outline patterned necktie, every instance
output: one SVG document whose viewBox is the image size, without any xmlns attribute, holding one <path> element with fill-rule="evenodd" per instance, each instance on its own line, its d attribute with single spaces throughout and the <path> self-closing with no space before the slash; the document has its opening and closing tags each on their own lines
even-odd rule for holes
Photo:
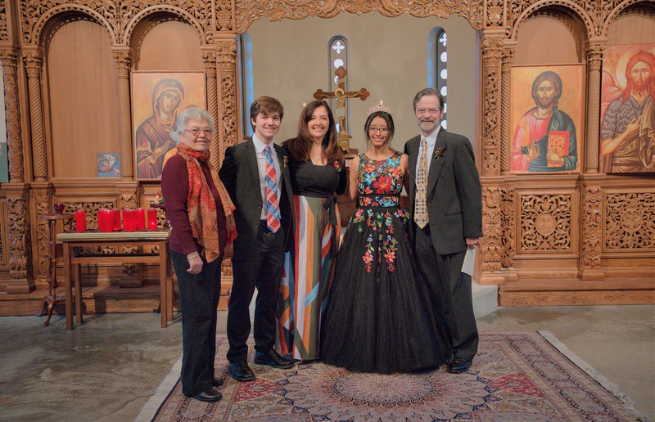
<svg viewBox="0 0 655 422">
<path fill-rule="evenodd" d="M 267 226 L 274 234 L 280 227 L 280 216 L 278 204 L 276 172 L 271 153 L 270 145 L 263 148 L 266 155 L 266 175 L 265 179 L 266 185 L 266 197 L 267 219 Z"/>
<path fill-rule="evenodd" d="M 424 228 L 427 224 L 429 220 L 427 211 L 426 202 L 428 165 L 427 154 L 427 140 L 422 138 L 421 145 L 421 152 L 416 177 L 416 194 L 414 216 L 414 220 L 420 228 Z"/>
</svg>

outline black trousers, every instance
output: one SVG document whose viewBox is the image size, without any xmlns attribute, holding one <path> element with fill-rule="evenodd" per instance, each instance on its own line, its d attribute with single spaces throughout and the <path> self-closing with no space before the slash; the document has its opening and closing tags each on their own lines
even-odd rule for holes
<svg viewBox="0 0 655 422">
<path fill-rule="evenodd" d="M 247 361 L 248 348 L 246 343 L 250 333 L 251 327 L 249 308 L 256 287 L 258 292 L 256 302 L 253 331 L 255 342 L 255 349 L 260 352 L 267 352 L 275 346 L 276 328 L 276 312 L 278 292 L 284 265 L 284 228 L 280 228 L 276 233 L 270 232 L 266 226 L 265 221 L 261 221 L 256 239 L 244 233 L 249 229 L 238 230 L 239 234 L 234 242 L 233 273 L 233 286 L 228 308 L 227 333 L 230 346 L 227 355 L 228 362 L 236 363 L 242 361 Z"/>
<path fill-rule="evenodd" d="M 220 296 L 221 282 L 221 268 L 222 256 L 208 264 L 203 258 L 203 267 L 200 274 L 191 274 L 187 272 L 189 265 L 186 255 L 171 251 L 172 263 L 178 279 L 179 292 L 182 310 L 183 353 L 181 374 L 182 392 L 188 396 L 192 396 L 212 388 L 212 381 L 214 377 L 214 364 L 216 349 L 217 308 Z"/>
<path fill-rule="evenodd" d="M 472 360 L 477 352 L 479 336 L 473 310 L 471 276 L 461 272 L 467 250 L 449 255 L 442 255 L 436 252 L 431 239 L 429 224 L 423 229 L 416 227 L 416 252 L 421 272 L 428 283 L 431 302 L 436 307 L 441 307 L 447 319 L 451 335 L 454 357 Z"/>
</svg>

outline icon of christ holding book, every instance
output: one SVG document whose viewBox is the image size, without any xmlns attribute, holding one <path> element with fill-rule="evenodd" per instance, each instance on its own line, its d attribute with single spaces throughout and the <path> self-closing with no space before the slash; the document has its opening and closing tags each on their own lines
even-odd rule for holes
<svg viewBox="0 0 655 422">
<path fill-rule="evenodd" d="M 523 114 L 515 130 L 510 170 L 515 171 L 544 172 L 563 171 L 575 171 L 578 167 L 576 130 L 573 120 L 564 112 L 558 109 L 558 102 L 562 94 L 562 80 L 556 72 L 550 71 L 544 71 L 537 76 L 532 85 L 532 97 L 536 106 Z"/>
</svg>

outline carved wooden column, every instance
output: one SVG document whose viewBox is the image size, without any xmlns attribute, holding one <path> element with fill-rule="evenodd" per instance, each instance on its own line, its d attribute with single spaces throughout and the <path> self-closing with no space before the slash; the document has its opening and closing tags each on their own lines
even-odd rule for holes
<svg viewBox="0 0 655 422">
<path fill-rule="evenodd" d="M 481 42 L 483 64 L 482 68 L 483 76 L 483 97 L 482 112 L 483 118 L 482 133 L 483 149 L 482 176 L 498 176 L 500 172 L 500 142 L 501 132 L 500 128 L 501 108 L 501 61 L 503 40 L 499 34 L 488 35 L 486 30 Z"/>
<path fill-rule="evenodd" d="M 219 161 L 222 162 L 225 149 L 230 146 L 235 145 L 241 137 L 241 130 L 238 125 L 238 104 L 237 95 L 238 91 L 237 60 L 237 35 L 229 33 L 230 34 L 217 34 L 216 39 L 217 76 L 218 92 L 218 111 L 219 121 L 217 125 L 220 145 L 219 150 Z"/>
<path fill-rule="evenodd" d="M 125 47 L 112 47 L 113 55 L 117 65 L 118 71 L 118 83 L 120 110 L 120 143 L 121 179 L 130 181 L 133 177 L 133 170 L 134 166 L 133 159 L 133 149 L 131 119 L 130 92 L 129 77 L 131 62 L 131 52 L 129 48 Z"/>
<path fill-rule="evenodd" d="M 33 167 L 34 179 L 38 182 L 47 180 L 47 172 L 46 149 L 44 132 L 43 111 L 41 89 L 42 51 L 40 48 L 31 46 L 23 48 L 23 56 L 28 78 L 28 93 L 30 112 L 30 122 L 32 145 Z"/>
<path fill-rule="evenodd" d="M 15 50 L 9 48 L 0 50 L 0 59 L 3 67 L 7 132 L 7 143 L 10 182 L 1 185 L 7 196 L 7 221 L 3 223 L 9 237 L 10 247 L 9 255 L 10 279 L 6 285 L 6 293 L 11 294 L 29 293 L 35 290 L 35 284 L 32 277 L 31 264 L 31 254 L 29 208 L 29 184 L 24 183 L 24 167 L 23 148 L 20 117 L 19 96 L 17 72 L 17 65 L 18 55 Z"/>
<path fill-rule="evenodd" d="M 501 127 L 501 143 L 500 147 L 501 153 L 501 174 L 508 174 L 510 169 L 510 165 L 512 138 L 512 129 L 510 126 L 510 110 L 511 66 L 513 61 L 513 57 L 516 49 L 516 42 L 510 42 L 506 40 L 503 47 L 502 52 L 501 79 L 501 108 L 500 106 L 501 117 L 500 121 Z"/>
<path fill-rule="evenodd" d="M 500 178 L 501 160 L 501 64 L 504 31 L 500 29 L 485 30 L 481 40 L 482 52 L 482 69 L 483 93 L 482 114 L 483 118 L 482 131 L 482 169 L 483 235 L 480 251 L 480 275 L 475 279 L 481 284 L 502 284 L 505 280 L 500 272 L 502 268 L 501 259 L 504 253 L 503 242 L 502 213 L 501 201 L 502 197 L 502 178 Z"/>
<path fill-rule="evenodd" d="M 121 171 L 121 182 L 117 182 L 116 186 L 120 192 L 118 207 L 122 209 L 135 209 L 140 207 L 138 192 L 139 184 L 133 178 L 134 159 L 132 134 L 131 117 L 130 89 L 129 78 L 131 67 L 131 49 L 127 47 L 112 47 L 113 55 L 118 71 L 118 83 L 120 111 L 120 149 Z M 141 264 L 122 264 L 122 276 L 118 284 L 122 287 L 143 287 Z M 123 246 L 121 252 L 127 254 L 135 252 L 137 247 Z"/>
<path fill-rule="evenodd" d="M 3 50 L 0 51 L 0 58 L 3 68 L 6 117 L 7 131 L 7 145 L 9 165 L 9 172 L 10 182 L 15 183 L 22 183 L 24 179 L 23 147 L 21 133 L 19 99 L 17 79 L 17 53 L 11 49 Z"/>
<path fill-rule="evenodd" d="M 607 42 L 607 38 L 592 38 L 587 46 L 588 92 L 587 103 L 587 120 L 586 129 L 587 131 L 586 158 L 585 168 L 587 173 L 597 173 L 599 168 L 599 137 L 600 115 L 601 68 L 603 52 Z"/>
<path fill-rule="evenodd" d="M 211 47 L 211 51 L 203 50 L 203 61 L 205 66 L 206 82 L 207 98 L 208 110 L 214 119 L 216 132 L 214 133 L 210 147 L 210 161 L 215 168 L 218 168 L 221 160 L 221 156 L 220 139 L 219 134 L 221 126 L 219 119 L 218 104 L 217 79 L 216 60 L 216 56 L 213 45 Z"/>
</svg>

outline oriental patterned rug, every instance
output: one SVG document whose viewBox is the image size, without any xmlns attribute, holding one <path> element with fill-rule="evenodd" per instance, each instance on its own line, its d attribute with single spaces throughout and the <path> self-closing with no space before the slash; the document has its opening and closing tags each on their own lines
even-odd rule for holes
<svg viewBox="0 0 655 422">
<path fill-rule="evenodd" d="M 482 332 L 478 356 L 466 374 L 452 375 L 443 369 L 421 374 L 380 375 L 355 373 L 316 362 L 299 364 L 288 370 L 278 370 L 255 364 L 250 364 L 258 379 L 250 383 L 238 383 L 227 374 L 225 354 L 228 346 L 225 336 L 218 336 L 216 361 L 217 375 L 226 379 L 221 390 L 224 399 L 215 403 L 205 403 L 184 397 L 181 392 L 178 362 L 155 395 L 143 409 L 136 421 L 246 421 L 250 422 L 379 421 L 469 421 L 492 422 L 519 421 L 523 422 L 608 421 L 649 421 L 634 409 L 630 400 L 612 384 L 565 348 L 553 335 L 547 332 Z M 255 351 L 250 347 L 251 363 Z"/>
</svg>

